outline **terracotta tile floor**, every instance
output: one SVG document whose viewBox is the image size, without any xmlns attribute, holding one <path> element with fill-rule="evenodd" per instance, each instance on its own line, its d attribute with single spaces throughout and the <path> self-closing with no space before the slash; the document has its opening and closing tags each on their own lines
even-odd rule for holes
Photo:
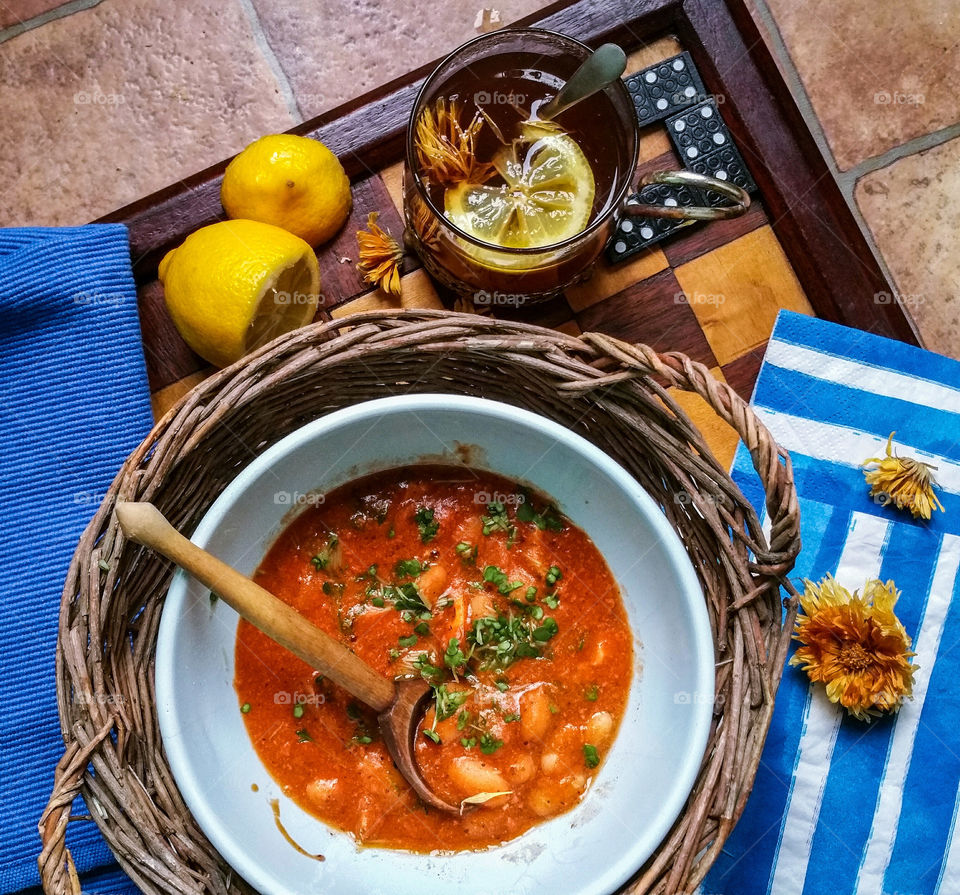
<svg viewBox="0 0 960 895">
<path fill-rule="evenodd" d="M 0 102 L 5 126 L 0 131 L 0 225 L 79 225 L 233 154 L 258 135 L 291 127 L 433 59 L 474 34 L 478 0 L 407 0 L 403 4 L 369 0 L 207 0 L 188 5 L 147 0 L 0 0 Z M 955 0 L 903 0 L 899 3 L 750 0 L 750 5 L 847 198 L 858 215 L 930 348 L 960 357 L 960 225 L 955 198 L 960 187 L 960 109 L 954 88 L 960 77 L 960 9 Z M 510 0 L 499 8 L 505 23 L 548 5 L 546 0 Z"/>
</svg>

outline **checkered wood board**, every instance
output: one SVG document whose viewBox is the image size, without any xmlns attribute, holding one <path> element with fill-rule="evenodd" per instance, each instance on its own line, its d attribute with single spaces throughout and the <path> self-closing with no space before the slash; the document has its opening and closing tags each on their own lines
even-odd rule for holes
<svg viewBox="0 0 960 895">
<path fill-rule="evenodd" d="M 679 351 L 704 364 L 748 399 L 779 309 L 813 313 L 809 303 L 772 228 L 761 195 L 755 194 L 751 209 L 740 219 L 693 224 L 625 261 L 613 265 L 602 257 L 592 277 L 549 302 L 520 309 L 493 307 L 483 312 L 558 329 L 568 335 L 595 330 L 627 341 L 645 343 L 660 351 Z M 357 271 L 356 230 L 364 228 L 370 211 L 380 212 L 379 223 L 398 238 L 402 232 L 402 160 L 353 182 L 353 213 L 337 239 L 319 251 L 324 308 L 336 319 L 356 311 L 397 307 L 426 308 L 453 307 L 453 296 L 433 282 L 412 255 L 405 258 L 400 300 L 370 289 Z M 154 282 L 141 286 L 141 312 L 154 412 L 158 418 L 212 371 L 182 343 L 163 307 L 161 284 Z M 738 438 L 697 395 L 677 394 L 676 398 L 700 427 L 721 463 L 730 464 Z M 641 129 L 639 172 L 682 168 L 661 121 Z M 626 77 L 683 50 L 673 38 L 663 38 L 630 55 Z"/>
</svg>

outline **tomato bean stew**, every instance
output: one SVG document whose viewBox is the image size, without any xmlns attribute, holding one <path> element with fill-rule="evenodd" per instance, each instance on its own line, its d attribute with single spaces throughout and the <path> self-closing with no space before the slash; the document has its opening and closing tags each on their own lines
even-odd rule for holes
<svg viewBox="0 0 960 895">
<path fill-rule="evenodd" d="M 254 576 L 256 581 L 344 644 L 386 677 L 423 676 L 434 690 L 416 740 L 416 758 L 429 785 L 446 800 L 480 806 L 457 816 L 425 808 L 396 769 L 379 737 L 375 713 L 242 620 L 237 634 L 235 686 L 246 727 L 261 761 L 286 794 L 307 811 L 366 845 L 418 851 L 478 849 L 512 839 L 541 821 L 571 809 L 584 794 L 610 746 L 625 710 L 632 673 L 633 639 L 617 583 L 591 539 L 559 513 L 546 497 L 494 474 L 457 467 L 424 465 L 391 470 L 352 481 L 306 507 L 276 539 Z"/>
</svg>

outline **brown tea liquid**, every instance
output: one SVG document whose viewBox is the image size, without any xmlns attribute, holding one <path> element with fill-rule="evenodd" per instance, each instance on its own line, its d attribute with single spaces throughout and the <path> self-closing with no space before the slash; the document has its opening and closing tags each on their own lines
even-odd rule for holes
<svg viewBox="0 0 960 895">
<path fill-rule="evenodd" d="M 557 94 L 567 78 L 547 73 L 536 66 L 544 60 L 536 54 L 510 54 L 487 57 L 454 74 L 438 91 L 436 96 L 458 101 L 462 108 L 460 123 L 465 128 L 481 108 L 493 121 L 507 141 L 519 136 L 521 123 L 531 115 L 531 111 Z M 606 211 L 611 203 L 621 164 L 617 141 L 617 115 L 609 99 L 602 92 L 567 109 L 555 121 L 579 146 L 592 168 L 595 184 L 593 210 L 587 225 Z M 491 161 L 502 145 L 493 127 L 486 122 L 477 137 L 476 154 L 480 161 Z M 444 209 L 444 186 L 427 182 L 427 190 L 436 208 Z M 504 180 L 495 174 L 487 183 L 495 187 L 503 184 Z"/>
<path fill-rule="evenodd" d="M 592 172 L 594 190 L 590 212 L 578 230 L 549 244 L 518 251 L 470 234 L 474 241 L 455 234 L 445 204 L 446 186 L 430 179 L 427 172 L 418 169 L 419 179 L 433 206 L 431 210 L 423 200 L 408 167 L 405 174 L 405 211 L 407 218 L 407 238 L 416 249 L 430 275 L 454 292 L 472 298 L 475 306 L 490 305 L 505 310 L 554 296 L 565 286 L 585 278 L 615 228 L 614 204 L 624 181 L 629 178 L 635 147 L 632 131 L 626 133 L 623 118 L 605 92 L 600 92 L 563 111 L 555 120 L 561 132 L 576 144 Z M 455 100 L 460 107 L 459 126 L 466 129 L 481 109 L 494 123 L 485 122 L 475 138 L 475 155 L 479 162 L 492 162 L 505 145 L 522 135 L 522 125 L 541 104 L 555 96 L 580 64 L 574 57 L 555 58 L 527 52 L 493 54 L 464 66 L 438 85 L 427 106 Z M 506 182 L 496 171 L 483 184 L 498 188 Z M 590 190 L 589 176 L 578 196 Z M 591 230 L 598 218 L 605 221 Z M 438 219 L 451 226 L 439 226 Z"/>
</svg>

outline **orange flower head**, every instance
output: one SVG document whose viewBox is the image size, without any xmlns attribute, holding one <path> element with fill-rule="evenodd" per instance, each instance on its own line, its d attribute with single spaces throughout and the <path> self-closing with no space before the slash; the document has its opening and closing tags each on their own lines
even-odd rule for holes
<svg viewBox="0 0 960 895">
<path fill-rule="evenodd" d="M 479 162 L 476 156 L 476 140 L 485 120 L 479 111 L 465 128 L 460 123 L 462 108 L 458 101 L 439 98 L 433 107 L 425 106 L 417 121 L 415 131 L 415 143 L 420 170 L 426 176 L 445 186 L 452 186 L 463 182 L 482 183 L 495 171 L 492 164 Z"/>
<path fill-rule="evenodd" d="M 913 677 L 917 667 L 908 661 L 915 654 L 910 651 L 911 640 L 894 612 L 894 606 L 899 595 L 892 580 L 885 583 L 875 579 L 866 582 L 862 597 L 858 591 L 852 594 L 828 575 L 818 583 L 805 580 L 805 589 L 800 599 L 801 611 L 796 620 L 793 638 L 801 643 L 789 664 L 803 667 L 811 681 L 824 683 L 829 700 L 841 705 L 856 718 L 867 721 L 885 711 L 897 712 L 904 697 L 911 697 Z"/>
<path fill-rule="evenodd" d="M 369 232 L 362 230 L 357 232 L 359 255 L 358 269 L 363 275 L 364 281 L 372 285 L 377 285 L 387 293 L 399 296 L 402 290 L 399 270 L 404 254 L 403 249 L 397 241 L 377 224 L 378 212 L 371 212 L 368 217 Z"/>
<path fill-rule="evenodd" d="M 885 503 L 891 502 L 899 509 L 908 508 L 914 517 L 930 519 L 934 508 L 944 509 L 933 491 L 936 481 L 932 473 L 935 467 L 909 457 L 898 457 L 892 453 L 892 438 L 895 433 L 890 433 L 886 448 L 886 456 L 882 458 L 870 458 L 861 463 L 867 483 L 871 485 L 870 497 L 881 499 Z M 870 464 L 875 464 L 875 468 L 867 469 Z"/>
</svg>

